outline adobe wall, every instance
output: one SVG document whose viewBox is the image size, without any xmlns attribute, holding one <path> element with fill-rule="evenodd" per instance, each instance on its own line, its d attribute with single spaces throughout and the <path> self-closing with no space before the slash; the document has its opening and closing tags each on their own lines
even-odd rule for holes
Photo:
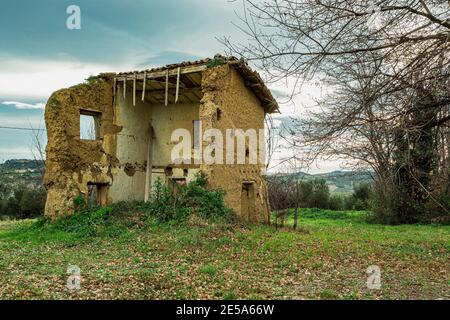
<svg viewBox="0 0 450 320">
<path fill-rule="evenodd" d="M 128 87 L 125 99 L 122 93 L 123 86 L 119 85 L 113 107 L 113 93 L 111 81 L 100 79 L 90 84 L 82 84 L 55 92 L 48 101 L 45 111 L 45 118 L 48 136 L 46 168 L 44 183 L 48 191 L 45 213 L 51 219 L 74 213 L 74 198 L 88 195 L 88 183 L 98 183 L 107 185 L 106 196 L 106 204 L 122 201 L 144 200 L 148 142 L 148 131 L 150 122 L 154 128 L 155 136 L 153 140 L 153 169 L 152 179 L 153 185 L 159 177 L 167 183 L 164 168 L 171 165 L 171 151 L 174 144 L 170 142 L 172 131 L 178 128 L 187 128 L 193 135 L 193 120 L 199 120 L 199 103 L 170 105 L 166 106 L 141 101 L 139 94 L 134 107 L 132 103 L 132 91 Z M 87 110 L 102 113 L 99 131 L 100 139 L 95 141 L 80 140 L 80 110 Z M 199 166 L 173 167 L 173 176 L 184 177 L 190 181 L 199 170 Z M 183 169 L 188 171 L 187 176 Z"/>
<path fill-rule="evenodd" d="M 112 105 L 112 87 L 107 81 L 98 80 L 90 84 L 82 84 L 66 89 L 60 90 L 52 94 L 47 103 L 45 110 L 45 117 L 48 139 L 46 150 L 46 171 L 44 179 L 44 183 L 48 191 L 45 213 L 49 218 L 54 218 L 72 213 L 74 209 L 74 199 L 81 193 L 87 194 L 87 182 L 111 183 L 113 178 L 110 168 L 118 162 L 115 156 L 116 144 L 116 134 L 122 129 L 113 124 L 114 112 Z M 101 139 L 97 141 L 88 141 L 80 140 L 80 109 L 88 110 L 103 113 L 99 131 Z"/>
<path fill-rule="evenodd" d="M 226 129 L 255 129 L 258 133 L 258 129 L 264 129 L 264 121 L 265 113 L 258 99 L 250 89 L 245 86 L 244 80 L 236 70 L 226 64 L 218 67 L 208 69 L 203 72 L 202 88 L 204 95 L 201 102 L 200 113 L 204 131 L 212 127 L 221 130 L 225 142 Z M 226 193 L 225 200 L 228 206 L 239 216 L 246 220 L 259 223 L 268 221 L 267 190 L 266 182 L 261 175 L 261 169 L 265 164 L 256 164 L 208 165 L 204 164 L 201 168 L 208 176 L 211 187 L 224 189 Z M 253 182 L 255 187 L 255 204 L 248 217 L 243 216 L 241 206 L 242 182 Z M 218 109 L 220 109 L 220 119 L 218 119 Z M 205 148 L 208 143 L 204 143 Z"/>
<path fill-rule="evenodd" d="M 149 123 L 153 124 L 155 135 L 153 153 L 153 184 L 159 176 L 167 182 L 164 167 L 171 165 L 170 153 L 175 143 L 170 142 L 173 129 L 186 128 L 193 133 L 192 120 L 202 119 L 203 132 L 209 128 L 219 128 L 225 138 L 225 130 L 231 128 L 263 130 L 265 113 L 258 99 L 250 89 L 246 87 L 243 78 L 229 64 L 208 69 L 203 72 L 202 89 L 204 95 L 200 103 L 170 105 L 166 106 L 143 102 L 137 97 L 136 106 L 132 106 L 132 90 L 128 90 L 125 100 L 119 86 L 113 107 L 113 89 L 110 80 L 99 79 L 89 84 L 82 84 L 55 92 L 48 101 L 45 112 L 48 140 L 46 151 L 47 157 L 46 163 L 47 167 L 44 183 L 48 191 L 45 213 L 50 219 L 74 213 L 74 198 L 88 194 L 88 183 L 95 183 L 107 185 L 106 204 L 124 200 L 144 200 L 145 178 Z M 209 178 L 210 187 L 225 189 L 225 203 L 244 219 L 256 222 L 268 222 L 267 190 L 265 181 L 261 175 L 261 168 L 264 164 L 239 164 L 209 165 L 200 165 L 173 166 L 173 176 L 185 176 L 183 169 L 188 169 L 187 181 L 193 178 L 194 174 L 200 170 L 206 173 Z M 100 139 L 95 141 L 80 140 L 80 109 L 101 112 Z M 242 182 L 254 183 L 254 205 L 246 217 L 241 209 Z M 220 119 L 218 119 L 218 109 L 220 109 Z M 205 148 L 207 143 L 203 142 Z"/>
</svg>

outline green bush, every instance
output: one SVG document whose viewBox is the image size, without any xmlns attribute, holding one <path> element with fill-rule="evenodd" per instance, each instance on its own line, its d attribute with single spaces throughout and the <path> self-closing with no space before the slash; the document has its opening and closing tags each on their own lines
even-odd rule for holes
<svg viewBox="0 0 450 320">
<path fill-rule="evenodd" d="M 204 218 L 222 218 L 230 216 L 230 210 L 225 206 L 224 199 L 225 194 L 223 190 L 208 190 L 206 177 L 202 174 L 198 174 L 194 180 L 181 190 L 180 199 L 181 206 L 190 209 L 195 213 Z"/>
<path fill-rule="evenodd" d="M 374 222 L 393 225 L 404 224 L 406 217 L 413 217 L 407 213 L 412 208 L 418 205 L 410 202 L 406 203 L 406 199 L 399 188 L 393 181 L 389 180 L 383 183 L 376 181 L 374 185 L 374 190 L 371 199 L 371 208 L 373 213 L 372 220 Z M 446 186 L 444 182 L 443 186 L 438 184 L 436 189 L 430 192 L 423 204 L 414 209 L 420 213 L 414 216 L 414 223 L 429 224 L 442 224 L 446 225 L 450 224 L 450 186 Z"/>
<path fill-rule="evenodd" d="M 76 211 L 79 212 L 87 208 L 87 202 L 84 196 L 80 195 L 79 195 L 72 201 L 74 202 L 74 206 Z"/>
<path fill-rule="evenodd" d="M 23 185 L 20 185 L 12 190 L 7 190 L 1 194 L 0 207 L 0 216 L 5 216 L 14 219 L 20 219 L 33 218 L 42 215 L 44 211 L 46 195 L 46 191 L 43 187 L 37 188 L 30 188 Z M 4 195 L 8 193 L 12 194 L 9 197 Z"/>
<path fill-rule="evenodd" d="M 328 209 L 329 203 L 329 199 L 330 195 L 329 188 L 325 180 L 323 179 L 316 179 L 312 182 L 313 188 L 312 198 L 311 200 L 310 207 L 325 209 Z"/>
<path fill-rule="evenodd" d="M 369 203 L 373 193 L 371 185 L 368 183 L 361 183 L 355 186 L 354 187 L 353 196 L 355 199 L 355 210 L 365 210 L 369 208 Z"/>
<path fill-rule="evenodd" d="M 180 219 L 182 215 L 189 214 L 185 211 L 180 209 L 178 204 L 178 200 L 172 193 L 168 187 L 159 179 L 155 183 L 151 197 L 151 201 L 147 204 L 143 204 L 142 207 L 145 210 L 146 214 L 154 217 L 158 220 L 164 222 L 171 220 L 176 220 Z"/>
<path fill-rule="evenodd" d="M 424 207 L 424 214 L 418 219 L 422 223 L 435 223 L 449 225 L 450 223 L 450 193 L 445 191 L 441 193 L 437 193 L 433 194 L 433 198 L 430 198 L 427 202 Z"/>
<path fill-rule="evenodd" d="M 353 195 L 348 195 L 350 196 L 346 196 L 343 198 L 344 208 L 346 210 L 354 210 L 354 207 L 356 199 L 355 199 Z"/>
<path fill-rule="evenodd" d="M 190 215 L 194 213 L 199 216 L 206 219 L 227 219 L 231 218 L 230 211 L 225 205 L 224 200 L 224 192 L 221 190 L 208 190 L 206 177 L 202 174 L 198 174 L 195 179 L 186 185 L 180 186 L 178 191 L 175 195 L 159 178 L 155 183 L 150 203 L 141 205 L 147 216 L 153 217 L 162 222 L 166 222 L 171 220 L 180 221 L 185 219 Z"/>
<path fill-rule="evenodd" d="M 378 181 L 376 181 L 374 185 L 374 191 L 372 200 L 371 207 L 373 214 L 372 222 L 395 225 L 400 223 L 397 214 L 398 209 L 400 204 L 398 200 L 399 198 L 398 190 L 397 190 L 392 182 L 388 182 L 383 184 Z"/>
<path fill-rule="evenodd" d="M 344 210 L 344 201 L 342 197 L 338 195 L 332 195 L 329 200 L 329 209 L 338 211 L 340 210 Z"/>
<path fill-rule="evenodd" d="M 373 193 L 371 185 L 367 183 L 362 183 L 354 186 L 353 193 L 350 195 L 344 197 L 342 201 L 343 201 L 343 209 L 348 210 L 356 210 L 361 211 L 370 209 L 370 205 L 373 198 Z"/>
</svg>

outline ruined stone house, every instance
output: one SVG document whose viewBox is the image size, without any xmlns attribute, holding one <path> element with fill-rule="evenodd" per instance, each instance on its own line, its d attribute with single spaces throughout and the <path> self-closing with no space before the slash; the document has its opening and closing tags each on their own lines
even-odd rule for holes
<svg viewBox="0 0 450 320">
<path fill-rule="evenodd" d="M 209 128 L 215 128 L 225 132 L 226 128 L 263 129 L 265 115 L 278 111 L 278 105 L 258 74 L 250 69 L 245 61 L 217 56 L 215 58 L 183 63 L 142 71 L 113 74 L 109 73 L 90 78 L 86 83 L 57 91 L 49 98 L 45 111 L 45 116 L 48 138 L 45 183 L 48 193 L 45 211 L 46 216 L 54 218 L 73 213 L 75 209 L 75 200 L 81 196 L 103 205 L 120 201 L 147 200 L 152 186 L 158 178 L 173 188 L 180 184 L 187 183 L 200 171 L 207 175 L 210 188 L 220 188 L 224 190 L 226 203 L 236 214 L 244 219 L 256 222 L 265 222 L 268 218 L 267 190 L 263 174 L 264 163 L 250 164 L 238 164 L 172 163 L 171 151 L 176 142 L 171 141 L 171 133 L 178 128 L 184 128 L 194 135 L 195 123 L 201 120 L 203 132 Z M 93 135 L 88 139 L 80 136 L 80 120 L 84 117 L 93 121 Z"/>
</svg>

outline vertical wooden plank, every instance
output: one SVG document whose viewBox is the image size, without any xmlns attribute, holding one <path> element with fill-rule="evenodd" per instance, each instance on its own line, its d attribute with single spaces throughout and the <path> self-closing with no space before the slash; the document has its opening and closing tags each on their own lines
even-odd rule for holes
<svg viewBox="0 0 450 320">
<path fill-rule="evenodd" d="M 150 123 L 148 137 L 148 139 L 147 162 L 146 175 L 145 186 L 145 190 L 144 201 L 147 202 L 149 201 L 150 191 L 151 191 L 152 175 L 152 166 L 153 168 L 152 161 L 152 152 L 153 142 L 152 144 L 153 136 L 153 128 Z"/>
<path fill-rule="evenodd" d="M 136 106 L 136 73 L 134 73 L 133 82 L 133 106 Z"/>
<path fill-rule="evenodd" d="M 178 102 L 179 94 L 180 76 L 181 68 L 179 67 L 178 66 L 177 72 L 176 89 L 175 103 L 177 103 Z"/>
<path fill-rule="evenodd" d="M 115 77 L 113 80 L 113 106 L 115 106 L 116 100 L 117 84 L 117 80 Z"/>
<path fill-rule="evenodd" d="M 168 82 L 169 76 L 169 71 L 167 68 L 166 73 L 166 78 L 165 95 L 165 106 L 168 106 L 168 94 L 169 80 Z"/>
<path fill-rule="evenodd" d="M 146 71 L 144 71 L 143 87 L 142 96 L 142 101 L 146 100 L 145 99 L 146 83 L 146 77 L 147 79 Z"/>
<path fill-rule="evenodd" d="M 124 76 L 123 87 L 123 97 L 125 101 L 126 95 L 126 84 L 127 78 L 128 77 Z"/>
</svg>

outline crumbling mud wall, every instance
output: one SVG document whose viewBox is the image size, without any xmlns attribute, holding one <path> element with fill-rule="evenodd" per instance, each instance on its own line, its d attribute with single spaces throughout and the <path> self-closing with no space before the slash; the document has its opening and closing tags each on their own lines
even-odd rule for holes
<svg viewBox="0 0 450 320">
<path fill-rule="evenodd" d="M 202 98 L 200 102 L 191 100 L 187 103 L 166 105 L 137 99 L 134 106 L 132 87 L 123 97 L 123 84 L 118 86 L 114 98 L 112 84 L 114 75 L 103 74 L 88 83 L 57 91 L 49 99 L 46 108 L 45 117 L 48 136 L 45 184 L 48 191 L 45 214 L 52 219 L 71 214 L 76 210 L 74 200 L 78 197 L 87 198 L 92 187 L 96 187 L 98 204 L 105 205 L 124 200 L 144 200 L 149 136 L 149 127 L 153 126 L 152 153 L 152 183 L 160 178 L 168 184 L 191 181 L 200 169 L 208 176 L 210 188 L 225 190 L 225 202 L 242 219 L 254 222 L 268 222 L 267 189 L 265 180 L 261 173 L 264 163 L 248 164 L 172 164 L 171 152 L 176 142 L 170 142 L 173 130 L 181 128 L 188 129 L 193 137 L 193 122 L 201 119 L 203 132 L 211 128 L 219 129 L 222 133 L 225 149 L 227 129 L 259 130 L 264 128 L 265 111 L 255 91 L 247 87 L 241 72 L 228 63 L 205 69 L 202 74 Z M 80 140 L 80 114 L 94 115 L 98 121 L 98 133 L 96 140 Z M 203 148 L 207 148 L 208 142 L 202 141 Z"/>
<path fill-rule="evenodd" d="M 104 75 L 89 84 L 83 84 L 54 92 L 46 105 L 45 118 L 48 135 L 47 154 L 47 168 L 44 183 L 48 191 L 45 214 L 52 219 L 71 214 L 75 211 L 75 198 L 80 197 L 87 199 L 90 185 L 101 185 L 101 200 L 100 204 L 104 205 L 120 201 L 144 200 L 150 124 L 154 128 L 152 160 L 152 184 L 159 178 L 167 184 L 171 178 L 184 178 L 188 182 L 194 178 L 199 169 L 199 165 L 175 165 L 171 163 L 171 151 L 174 145 L 171 141 L 171 131 L 180 128 L 185 128 L 193 134 L 193 121 L 199 119 L 199 103 L 169 105 L 153 104 L 138 98 L 134 106 L 130 87 L 127 95 L 123 96 L 123 86 L 118 86 L 117 95 L 113 98 L 112 79 Z M 82 113 L 95 114 L 99 120 L 98 140 L 80 140 L 80 117 Z"/>
<path fill-rule="evenodd" d="M 203 97 L 201 101 L 200 114 L 204 131 L 210 128 L 220 129 L 224 138 L 224 147 L 225 145 L 226 129 L 241 129 L 245 131 L 249 129 L 255 129 L 258 133 L 259 129 L 264 129 L 264 122 L 265 112 L 260 102 L 251 89 L 246 86 L 243 78 L 235 69 L 227 64 L 204 70 L 202 83 Z M 201 170 L 208 175 L 211 188 L 221 188 L 226 192 L 225 199 L 226 203 L 237 215 L 246 220 L 257 223 L 268 222 L 267 188 L 265 180 L 261 174 L 264 163 L 250 164 L 244 164 L 202 165 Z M 209 142 L 204 142 L 203 149 L 207 146 Z M 237 150 L 235 145 L 235 160 Z"/>
<path fill-rule="evenodd" d="M 87 195 L 89 183 L 101 184 L 107 186 L 113 181 L 111 169 L 117 161 L 115 156 L 116 144 L 116 134 L 122 129 L 114 124 L 114 115 L 112 89 L 110 81 L 99 79 L 87 84 L 82 84 L 55 92 L 49 99 L 45 111 L 45 116 L 48 138 L 48 143 L 46 149 L 46 171 L 44 183 L 48 191 L 45 214 L 52 219 L 72 213 L 74 209 L 74 199 L 80 195 Z M 92 112 L 99 115 L 99 139 L 90 141 L 80 139 L 80 111 Z"/>
</svg>

